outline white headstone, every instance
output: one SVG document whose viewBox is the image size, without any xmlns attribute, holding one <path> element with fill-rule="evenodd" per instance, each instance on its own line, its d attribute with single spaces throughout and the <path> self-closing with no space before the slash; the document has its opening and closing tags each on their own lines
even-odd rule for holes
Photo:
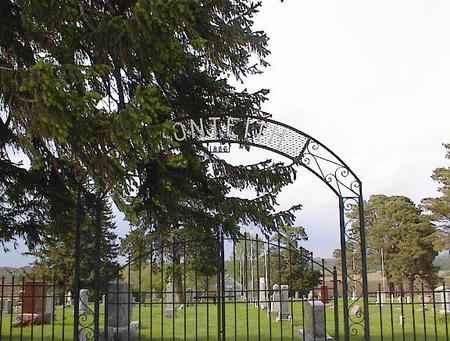
<svg viewBox="0 0 450 341">
<path fill-rule="evenodd" d="M 435 288 L 435 298 L 436 308 L 439 312 L 443 313 L 448 312 L 446 313 L 450 313 L 450 291 L 446 286 L 445 291 L 443 286 L 442 286 Z"/>
<path fill-rule="evenodd" d="M 71 291 L 68 291 L 66 297 L 65 305 L 68 306 L 72 305 L 72 298 Z"/>
<path fill-rule="evenodd" d="M 79 313 L 82 315 L 88 314 L 89 310 L 88 301 L 88 289 L 81 289 L 79 293 Z"/>
<path fill-rule="evenodd" d="M 266 309 L 267 307 L 268 302 L 267 295 L 267 291 L 266 282 L 264 277 L 260 277 L 262 278 L 259 278 L 259 300 L 260 308 L 262 309 Z"/>
</svg>

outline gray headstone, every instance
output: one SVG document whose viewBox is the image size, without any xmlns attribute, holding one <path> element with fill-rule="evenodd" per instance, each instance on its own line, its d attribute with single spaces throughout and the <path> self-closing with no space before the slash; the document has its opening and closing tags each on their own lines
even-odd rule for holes
<svg viewBox="0 0 450 341">
<path fill-rule="evenodd" d="M 304 333 L 304 341 L 320 341 L 331 340 L 326 334 L 324 317 L 324 313 L 325 305 L 320 301 L 306 301 L 304 304 L 304 330 L 299 331 L 302 338 Z"/>
<path fill-rule="evenodd" d="M 2 312 L 8 314 L 12 314 L 13 310 L 13 302 L 9 299 L 2 299 L 4 300 L 0 300 L 0 304 L 2 307 Z"/>
<path fill-rule="evenodd" d="M 192 304 L 194 300 L 193 299 L 193 292 L 192 288 L 187 288 L 186 291 L 186 295 L 185 304 L 187 305 Z"/>
<path fill-rule="evenodd" d="M 124 328 L 128 329 L 128 325 L 130 322 L 130 317 L 132 306 L 132 298 L 130 293 L 128 289 L 128 284 L 124 282 L 119 282 L 113 281 L 108 284 L 108 294 L 106 300 L 106 306 L 108 317 L 107 324 L 109 328 Z"/>
<path fill-rule="evenodd" d="M 267 297 L 267 289 L 265 279 L 266 278 L 263 277 L 259 278 L 259 300 L 260 308 L 262 309 L 266 309 L 267 307 L 268 300 Z"/>
<path fill-rule="evenodd" d="M 278 315 L 277 320 L 289 320 L 291 314 L 290 310 L 289 293 L 289 286 L 287 285 L 281 285 L 280 289 L 281 293 L 280 304 L 280 310 Z"/>
<path fill-rule="evenodd" d="M 175 295 L 173 291 L 173 286 L 171 282 L 169 282 L 166 288 L 166 291 L 164 297 L 164 303 L 163 301 L 164 307 L 164 316 L 167 318 L 173 318 L 175 313 Z"/>
<path fill-rule="evenodd" d="M 295 294 L 295 299 L 298 300 L 302 297 L 300 297 L 300 292 L 298 291 L 296 291 Z"/>
<path fill-rule="evenodd" d="M 271 302 L 271 313 L 277 314 L 278 315 L 280 311 L 280 288 L 278 284 L 274 284 L 273 287 L 273 292 Z"/>
<path fill-rule="evenodd" d="M 88 289 L 81 289 L 79 295 L 79 313 L 83 315 L 88 314 L 89 310 L 88 301 Z"/>
</svg>

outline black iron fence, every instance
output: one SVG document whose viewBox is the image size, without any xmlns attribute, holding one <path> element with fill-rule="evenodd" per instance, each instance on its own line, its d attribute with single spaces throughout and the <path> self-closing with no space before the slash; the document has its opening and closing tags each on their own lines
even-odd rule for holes
<svg viewBox="0 0 450 341">
<path fill-rule="evenodd" d="M 142 340 L 246 340 L 364 340 L 359 328 L 350 328 L 351 335 L 345 336 L 343 292 L 336 270 L 327 266 L 325 261 L 316 259 L 309 251 L 296 247 L 291 241 L 282 239 L 262 240 L 257 237 L 244 236 L 240 241 L 226 239 L 154 241 L 146 251 L 126 262 L 108 282 L 94 288 L 82 288 L 76 296 L 71 282 L 61 286 L 53 280 L 33 278 L 33 274 L 18 277 L 12 276 L 0 278 L 0 340 L 59 340 Z M 383 290 L 381 284 L 377 291 L 369 293 L 369 309 L 371 340 L 449 340 L 450 289 L 444 284 L 431 290 L 422 284 L 414 284 L 409 289 Z M 349 316 L 354 321 L 361 321 L 364 313 L 362 300 L 350 298 Z"/>
<path fill-rule="evenodd" d="M 31 276 L 2 278 L 0 289 L 0 340 L 73 340 L 76 336 L 80 340 L 292 340 L 304 339 L 321 340 L 327 336 L 339 341 L 343 322 L 339 318 L 342 313 L 336 270 L 327 268 L 324 261 L 317 261 L 309 251 L 294 246 L 292 241 L 279 239 L 267 240 L 245 236 L 239 240 L 229 240 L 225 238 L 211 238 L 207 240 L 156 240 L 146 251 L 128 261 L 108 283 L 101 283 L 102 290 L 97 292 L 94 288 L 82 288 L 76 296 L 71 282 L 66 286 L 60 286 L 49 280 L 43 281 Z"/>
</svg>

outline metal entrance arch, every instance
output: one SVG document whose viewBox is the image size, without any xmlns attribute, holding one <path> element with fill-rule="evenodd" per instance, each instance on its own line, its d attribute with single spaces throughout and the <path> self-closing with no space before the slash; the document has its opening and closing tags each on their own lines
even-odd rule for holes
<svg viewBox="0 0 450 341">
<path fill-rule="evenodd" d="M 271 119 L 252 116 L 237 117 L 228 115 L 213 117 L 209 116 L 192 118 L 188 117 L 175 123 L 174 140 L 181 141 L 188 139 L 194 139 L 203 143 L 238 144 L 245 147 L 257 147 L 271 151 L 290 159 L 294 164 L 307 169 L 328 186 L 338 199 L 343 296 L 344 339 L 349 340 L 350 336 L 362 335 L 365 341 L 370 341 L 369 309 L 366 242 L 363 203 L 362 182 L 347 164 L 328 147 L 313 137 L 293 127 Z M 356 283 L 360 286 L 362 294 L 349 300 L 349 280 L 346 249 L 351 242 L 359 246 L 361 276 L 360 281 L 351 278 L 352 282 Z M 358 233 L 350 233 L 351 222 L 347 215 L 357 207 Z M 362 313 L 350 314 L 351 307 L 362 302 L 363 308 Z"/>
</svg>

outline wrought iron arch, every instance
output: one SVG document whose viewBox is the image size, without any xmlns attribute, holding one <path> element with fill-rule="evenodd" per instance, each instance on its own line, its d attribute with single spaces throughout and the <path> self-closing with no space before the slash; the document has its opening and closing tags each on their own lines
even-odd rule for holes
<svg viewBox="0 0 450 341">
<path fill-rule="evenodd" d="M 364 340 L 370 341 L 367 265 L 367 258 L 362 183 L 353 170 L 332 150 L 318 140 L 300 130 L 283 123 L 267 118 L 248 116 L 241 117 L 228 115 L 213 117 L 208 116 L 192 118 L 188 117 L 176 122 L 174 126 L 175 130 L 173 138 L 178 141 L 182 141 L 186 139 L 195 139 L 206 144 L 214 143 L 231 144 L 237 144 L 248 147 L 256 147 L 273 152 L 290 159 L 293 163 L 308 170 L 323 182 L 337 196 L 339 205 L 339 218 L 342 271 L 343 303 L 344 307 L 344 330 L 345 340 L 349 340 L 351 335 L 364 335 Z M 351 242 L 356 243 L 359 247 L 361 267 L 361 279 L 359 283 L 363 296 L 349 302 L 349 278 L 347 268 L 346 253 L 347 245 Z M 357 207 L 359 225 L 358 235 L 350 232 L 351 223 L 347 214 Z M 350 308 L 362 301 L 364 309 L 362 313 L 350 314 Z"/>
</svg>

